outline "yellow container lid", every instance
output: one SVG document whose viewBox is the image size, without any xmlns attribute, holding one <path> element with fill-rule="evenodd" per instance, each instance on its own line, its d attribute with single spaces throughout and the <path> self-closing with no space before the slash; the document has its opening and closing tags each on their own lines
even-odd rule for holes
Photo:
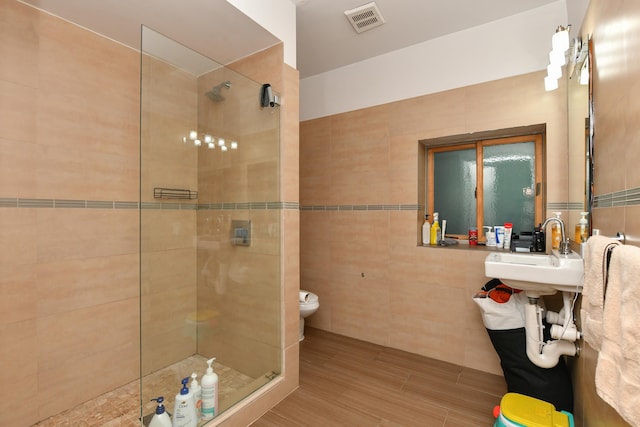
<svg viewBox="0 0 640 427">
<path fill-rule="evenodd" d="M 516 393 L 506 393 L 501 400 L 500 409 L 502 414 L 509 420 L 523 425 L 529 427 L 571 427 L 569 416 L 565 413 L 557 411 L 552 404 L 542 400 Z"/>
</svg>

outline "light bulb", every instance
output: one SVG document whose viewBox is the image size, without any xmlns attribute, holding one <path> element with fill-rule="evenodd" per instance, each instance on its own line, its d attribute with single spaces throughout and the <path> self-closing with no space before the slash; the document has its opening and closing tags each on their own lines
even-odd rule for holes
<svg viewBox="0 0 640 427">
<path fill-rule="evenodd" d="M 192 129 L 189 133 L 189 139 L 194 140 L 198 139 L 197 138 L 197 132 L 193 130 Z"/>
<path fill-rule="evenodd" d="M 545 89 L 546 91 L 550 91 L 554 90 L 558 88 L 558 80 L 549 76 L 548 76 L 544 78 Z"/>
<path fill-rule="evenodd" d="M 211 149 L 215 149 L 215 144 L 213 142 L 209 142 L 208 144 L 208 148 Z"/>
<path fill-rule="evenodd" d="M 547 73 L 549 77 L 556 79 L 560 78 L 562 75 L 562 70 L 561 66 L 553 64 L 549 64 L 547 67 Z"/>
<path fill-rule="evenodd" d="M 194 145 L 197 146 L 201 146 L 202 142 L 201 144 L 201 140 L 197 139 L 194 140 Z"/>
<path fill-rule="evenodd" d="M 231 149 L 237 149 L 238 147 L 238 143 L 236 141 L 232 141 L 231 144 Z"/>
<path fill-rule="evenodd" d="M 219 138 L 218 143 L 218 145 L 222 147 L 223 146 L 225 146 L 225 142 L 224 138 Z"/>
<path fill-rule="evenodd" d="M 553 50 L 556 50 L 564 52 L 569 49 L 570 42 L 569 37 L 569 33 L 568 29 L 562 27 L 558 27 L 558 31 L 552 36 L 552 42 Z"/>
<path fill-rule="evenodd" d="M 207 143 L 211 143 L 212 141 L 212 136 L 207 134 L 205 134 L 204 138 L 204 142 Z"/>
<path fill-rule="evenodd" d="M 550 63 L 558 66 L 562 66 L 566 64 L 566 57 L 564 52 L 562 51 L 557 50 L 553 50 L 549 53 L 549 57 Z"/>
<path fill-rule="evenodd" d="M 222 147 L 221 145 L 221 150 L 223 151 L 227 151 L 228 149 L 228 147 L 223 145 Z"/>
</svg>

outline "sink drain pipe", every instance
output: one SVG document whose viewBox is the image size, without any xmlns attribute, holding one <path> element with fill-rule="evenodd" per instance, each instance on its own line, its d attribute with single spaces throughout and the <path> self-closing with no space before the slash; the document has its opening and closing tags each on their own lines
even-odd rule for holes
<svg viewBox="0 0 640 427">
<path fill-rule="evenodd" d="M 538 303 L 538 296 L 528 296 L 528 303 L 525 307 L 526 352 L 529 359 L 536 365 L 543 368 L 551 368 L 557 365 L 560 357 L 564 355 L 573 356 L 578 355 L 578 347 L 576 343 L 562 339 L 550 340 L 546 342 L 544 340 L 543 310 Z M 565 306 L 565 316 L 563 328 L 565 332 L 571 331 L 572 318 L 572 311 Z M 576 331 L 572 337 L 579 337 L 580 333 Z M 571 333 L 567 334 L 563 333 L 560 335 L 570 335 L 566 338 L 571 338 Z M 566 292 L 563 292 L 563 301 L 565 298 Z"/>
</svg>

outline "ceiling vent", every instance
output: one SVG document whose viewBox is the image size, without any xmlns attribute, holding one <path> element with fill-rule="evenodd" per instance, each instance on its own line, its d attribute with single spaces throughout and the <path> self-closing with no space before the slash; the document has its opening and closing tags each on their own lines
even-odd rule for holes
<svg viewBox="0 0 640 427">
<path fill-rule="evenodd" d="M 349 21 L 357 33 L 361 33 L 379 26 L 386 23 L 374 1 L 344 12 Z"/>
</svg>

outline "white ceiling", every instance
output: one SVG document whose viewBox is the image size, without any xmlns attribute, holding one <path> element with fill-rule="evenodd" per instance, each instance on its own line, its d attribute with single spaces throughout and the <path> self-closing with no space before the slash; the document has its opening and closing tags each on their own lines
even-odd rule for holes
<svg viewBox="0 0 640 427">
<path fill-rule="evenodd" d="M 367 3 L 367 0 L 291 0 L 297 7 L 297 65 L 302 79 L 310 76 L 465 29 L 493 21 L 551 3 L 559 2 L 566 3 L 570 21 L 581 23 L 589 0 L 375 0 L 386 24 L 357 35 L 344 15 L 344 11 Z M 145 0 L 20 0 L 139 50 L 140 38 L 140 27 L 142 23 L 167 36 L 183 42 L 193 49 L 223 64 L 228 63 L 278 43 L 276 38 L 239 11 L 225 0 L 155 0 L 151 3 Z"/>
<path fill-rule="evenodd" d="M 551 3 L 558 0 L 380 0 L 375 1 L 385 21 L 383 25 L 359 34 L 356 33 L 345 16 L 343 11 L 368 3 L 368 0 L 294 0 L 297 4 L 297 60 L 301 78 L 310 76 L 409 46 L 503 18 Z"/>
</svg>

